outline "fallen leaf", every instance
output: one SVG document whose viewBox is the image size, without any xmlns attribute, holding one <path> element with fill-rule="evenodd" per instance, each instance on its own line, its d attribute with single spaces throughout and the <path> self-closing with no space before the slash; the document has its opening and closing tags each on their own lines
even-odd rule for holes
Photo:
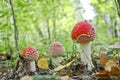
<svg viewBox="0 0 120 80">
<path fill-rule="evenodd" d="M 65 76 L 73 77 L 73 72 L 71 70 L 67 70 L 63 69 L 59 71 L 59 73 Z"/>
<path fill-rule="evenodd" d="M 19 79 L 21 80 L 33 80 L 32 76 L 25 76 L 21 78 Z"/>
<path fill-rule="evenodd" d="M 75 57 L 73 60 L 68 63 L 64 65 L 59 65 L 56 69 L 55 67 L 54 71 L 59 71 L 64 68 L 67 67 L 68 67 L 75 61 Z"/>
<path fill-rule="evenodd" d="M 74 58 L 73 60 L 66 64 L 65 66 L 68 67 L 76 60 Z"/>
<path fill-rule="evenodd" d="M 53 70 L 55 71 L 59 71 L 64 68 L 65 68 L 65 65 L 60 65 Z"/>
<path fill-rule="evenodd" d="M 72 71 L 66 71 L 65 75 L 70 76 L 68 77 L 73 77 L 73 75 Z"/>
<path fill-rule="evenodd" d="M 69 80 L 69 76 L 63 76 L 61 77 L 57 77 L 57 80 Z"/>
<path fill-rule="evenodd" d="M 46 69 L 44 70 L 49 69 L 48 63 L 46 59 L 47 58 L 39 58 L 37 64 L 37 66 L 41 69 Z"/>
<path fill-rule="evenodd" d="M 5 60 L 6 59 L 6 55 L 0 54 L 0 60 Z"/>
<path fill-rule="evenodd" d="M 110 76 L 120 76 L 120 68 L 115 61 L 111 60 L 108 60 L 105 56 L 101 56 L 100 59 L 100 64 L 104 66 L 105 70 L 101 70 L 97 73 L 97 77 L 98 75 L 102 80 L 102 78 L 109 79 L 112 77 Z"/>
<path fill-rule="evenodd" d="M 113 50 L 119 50 L 120 48 L 120 42 L 118 42 L 109 46 L 108 47 Z"/>
<path fill-rule="evenodd" d="M 120 53 L 119 53 L 115 55 L 114 58 L 115 59 L 120 60 Z"/>
<path fill-rule="evenodd" d="M 64 60 L 60 62 L 61 65 L 65 65 L 67 62 Z"/>
<path fill-rule="evenodd" d="M 104 66 L 105 66 L 106 62 L 108 62 L 108 58 L 106 56 L 102 55 L 100 57 L 100 64 Z"/>
<path fill-rule="evenodd" d="M 118 66 L 112 66 L 111 68 L 110 75 L 113 76 L 120 76 L 120 67 Z"/>
<path fill-rule="evenodd" d="M 108 60 L 110 61 L 106 62 L 105 66 L 105 70 L 110 72 L 111 71 L 111 67 L 116 66 L 118 65 L 112 60 Z"/>
<path fill-rule="evenodd" d="M 97 76 L 102 77 L 109 77 L 109 72 L 105 70 L 100 70 L 97 74 Z"/>
<path fill-rule="evenodd" d="M 73 73 L 74 75 L 79 76 L 83 74 L 88 74 L 85 72 L 88 72 L 87 67 L 83 62 L 78 62 L 75 66 L 74 64 L 75 68 L 75 69 Z"/>
</svg>

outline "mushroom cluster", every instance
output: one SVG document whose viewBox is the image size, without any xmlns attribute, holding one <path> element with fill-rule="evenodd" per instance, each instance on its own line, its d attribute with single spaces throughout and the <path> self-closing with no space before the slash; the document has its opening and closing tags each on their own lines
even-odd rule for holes
<svg viewBox="0 0 120 80">
<path fill-rule="evenodd" d="M 75 42 L 80 43 L 81 47 L 81 48 L 83 52 L 81 55 L 81 61 L 88 65 L 88 70 L 92 70 L 93 66 L 94 67 L 92 63 L 91 55 L 90 46 L 90 41 L 94 40 L 96 33 L 94 28 L 89 22 L 85 21 L 80 21 L 82 22 L 78 22 L 74 27 L 71 34 L 72 40 Z"/>
</svg>

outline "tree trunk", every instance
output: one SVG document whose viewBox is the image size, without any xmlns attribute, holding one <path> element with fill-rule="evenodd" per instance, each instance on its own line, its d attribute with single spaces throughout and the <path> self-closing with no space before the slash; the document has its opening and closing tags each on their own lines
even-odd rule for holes
<svg viewBox="0 0 120 80">
<path fill-rule="evenodd" d="M 56 39 L 56 8 L 55 4 L 56 4 L 54 0 L 53 1 L 53 5 L 54 7 L 53 18 L 54 16 L 53 21 L 53 33 L 54 37 L 52 38 Z"/>
<path fill-rule="evenodd" d="M 18 28 L 16 24 L 15 13 L 14 15 L 14 10 L 12 2 L 12 0 L 9 0 L 11 6 L 12 16 L 13 16 L 14 28 L 15 35 L 14 36 L 16 49 L 19 54 L 18 40 Z"/>
<path fill-rule="evenodd" d="M 115 21 L 114 26 L 114 35 L 116 39 L 118 37 L 117 28 L 116 29 L 117 25 L 117 21 Z"/>
<path fill-rule="evenodd" d="M 115 2 L 117 9 L 118 15 L 120 18 L 120 0 L 115 0 Z"/>
<path fill-rule="evenodd" d="M 38 26 L 37 31 L 39 35 L 39 36 L 43 38 L 44 36 L 40 28 Z M 37 25 L 36 24 L 36 26 L 37 26 Z"/>
</svg>

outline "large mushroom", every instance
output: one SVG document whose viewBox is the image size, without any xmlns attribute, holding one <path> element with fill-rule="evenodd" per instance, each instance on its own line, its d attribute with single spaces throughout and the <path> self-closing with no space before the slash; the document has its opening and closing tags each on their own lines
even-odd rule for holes
<svg viewBox="0 0 120 80">
<path fill-rule="evenodd" d="M 88 65 L 88 70 L 90 70 L 91 71 L 93 67 L 94 69 L 94 67 L 92 63 L 91 54 L 90 45 L 90 41 L 94 40 L 95 36 L 96 33 L 94 28 L 89 22 L 85 21 L 80 21 L 82 22 L 78 22 L 74 27 L 71 34 L 72 40 L 78 43 L 80 43 L 82 51 L 84 52 L 82 53 L 81 54 L 81 61 Z"/>
<path fill-rule="evenodd" d="M 24 48 L 21 55 L 25 60 L 30 62 L 30 71 L 35 72 L 36 71 L 35 60 L 37 60 L 39 56 L 38 52 L 36 48 L 32 46 L 28 46 Z"/>
</svg>

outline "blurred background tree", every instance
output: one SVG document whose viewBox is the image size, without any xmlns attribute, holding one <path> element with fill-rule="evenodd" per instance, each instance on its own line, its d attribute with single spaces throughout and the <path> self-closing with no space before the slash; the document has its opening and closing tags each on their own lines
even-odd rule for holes
<svg viewBox="0 0 120 80">
<path fill-rule="evenodd" d="M 75 24 L 79 21 L 83 20 L 87 20 L 93 24 L 96 29 L 97 33 L 96 38 L 93 42 L 93 46 L 94 50 L 97 50 L 95 45 L 100 44 L 108 45 L 112 43 L 119 42 L 120 42 L 120 0 L 12 0 L 12 3 L 14 11 L 14 16 L 16 20 L 16 25 L 19 33 L 15 33 L 15 27 L 14 22 L 13 13 L 11 9 L 10 0 L 0 0 L 0 53 L 18 53 L 18 49 L 16 49 L 16 45 L 15 34 L 19 35 L 18 36 L 17 44 L 20 51 L 26 46 L 31 45 L 35 46 L 39 51 L 40 54 L 46 54 L 48 51 L 49 46 L 52 41 L 58 41 L 62 43 L 65 46 L 66 52 L 71 52 L 73 48 L 73 43 L 71 39 L 71 31 Z"/>
</svg>

